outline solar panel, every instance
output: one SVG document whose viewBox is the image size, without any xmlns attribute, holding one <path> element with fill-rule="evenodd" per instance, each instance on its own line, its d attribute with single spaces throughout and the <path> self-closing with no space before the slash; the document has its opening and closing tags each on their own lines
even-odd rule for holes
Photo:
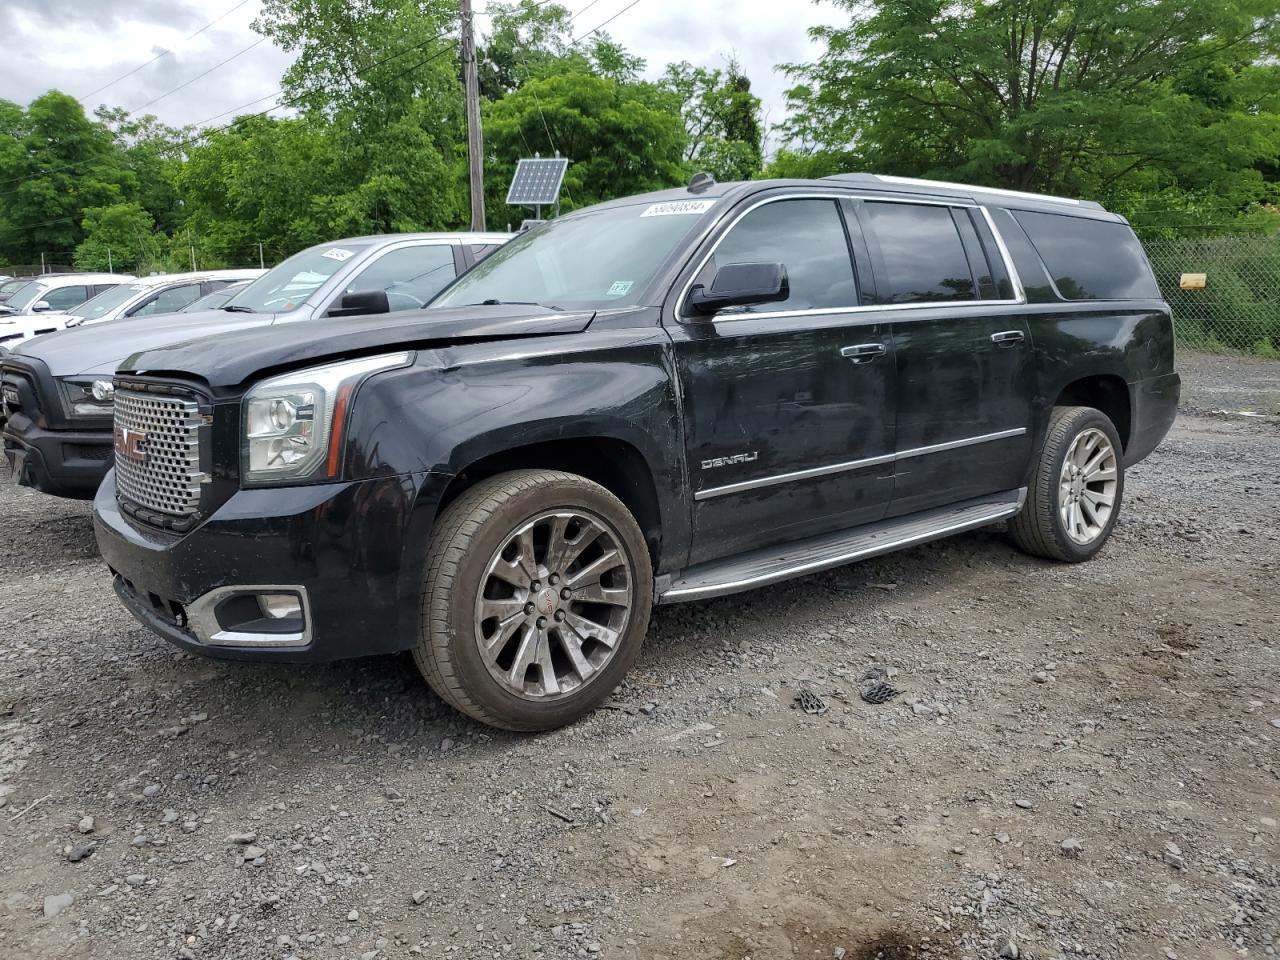
<svg viewBox="0 0 1280 960">
<path fill-rule="evenodd" d="M 567 158 L 520 159 L 506 198 L 507 205 L 531 206 L 556 204 L 569 161 Z"/>
</svg>

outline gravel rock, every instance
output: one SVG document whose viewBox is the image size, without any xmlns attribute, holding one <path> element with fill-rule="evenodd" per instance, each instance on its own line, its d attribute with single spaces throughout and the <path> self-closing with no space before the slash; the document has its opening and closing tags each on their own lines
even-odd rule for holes
<svg viewBox="0 0 1280 960">
<path fill-rule="evenodd" d="M 43 902 L 43 914 L 46 919 L 51 919 L 57 916 L 73 903 L 75 898 L 72 894 L 68 893 L 46 896 Z"/>
<path fill-rule="evenodd" d="M 95 828 L 95 818 L 91 816 L 86 816 L 79 821 L 78 826 L 78 831 L 82 834 L 89 834 L 93 832 Z"/>
</svg>

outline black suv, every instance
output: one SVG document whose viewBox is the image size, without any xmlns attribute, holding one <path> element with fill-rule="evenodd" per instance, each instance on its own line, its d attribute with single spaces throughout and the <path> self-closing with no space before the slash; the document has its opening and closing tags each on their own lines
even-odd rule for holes
<svg viewBox="0 0 1280 960">
<path fill-rule="evenodd" d="M 115 466 L 95 498 L 97 537 L 121 600 L 141 622 L 188 651 L 230 658 L 296 662 L 411 650 L 432 688 L 461 711 L 489 724 L 524 731 L 569 723 L 602 702 L 636 659 L 653 604 L 716 597 L 1005 520 L 1015 541 L 1030 553 L 1070 562 L 1090 559 L 1106 542 L 1121 508 L 1125 468 L 1151 453 L 1173 423 L 1179 393 L 1170 316 L 1140 245 L 1125 221 L 1093 203 L 865 174 L 823 180 L 709 184 L 619 200 L 566 215 L 512 241 L 455 282 L 427 310 L 361 322 L 314 320 L 299 341 L 253 330 L 149 350 L 128 359 L 115 376 Z"/>
</svg>

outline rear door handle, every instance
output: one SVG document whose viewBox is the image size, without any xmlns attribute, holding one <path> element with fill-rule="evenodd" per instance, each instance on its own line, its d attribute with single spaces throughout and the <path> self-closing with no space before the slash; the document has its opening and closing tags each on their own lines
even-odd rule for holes
<svg viewBox="0 0 1280 960">
<path fill-rule="evenodd" d="M 1025 334 L 1020 329 L 993 333 L 990 338 L 993 343 L 1002 346 L 1010 346 L 1025 341 Z"/>
<path fill-rule="evenodd" d="M 886 354 L 887 348 L 884 343 L 870 343 L 844 347 L 840 351 L 841 355 L 856 364 L 868 363 L 878 357 Z"/>
</svg>

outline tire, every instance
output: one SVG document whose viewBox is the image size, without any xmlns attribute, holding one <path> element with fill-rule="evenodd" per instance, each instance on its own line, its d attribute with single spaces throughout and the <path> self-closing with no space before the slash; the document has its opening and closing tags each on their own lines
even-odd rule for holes
<svg viewBox="0 0 1280 960">
<path fill-rule="evenodd" d="M 1028 554 L 1074 563 L 1091 559 L 1107 543 L 1119 515 L 1123 499 L 1124 477 L 1123 447 L 1114 425 L 1104 413 L 1091 407 L 1066 406 L 1054 408 L 1022 511 L 1009 522 L 1009 531 L 1016 545 Z M 1063 474 L 1077 468 L 1074 459 L 1082 450 L 1076 442 L 1082 440 L 1083 452 L 1100 433 L 1109 445 L 1113 469 L 1099 469 L 1093 476 L 1104 477 L 1080 486 L 1081 476 L 1071 480 Z M 1090 461 L 1101 452 L 1101 443 L 1085 459 Z M 1104 515 L 1101 503 L 1109 495 L 1111 502 Z M 1081 525 L 1067 524 L 1070 517 L 1080 517 Z M 1073 465 L 1066 464 L 1068 454 L 1073 454 Z M 1089 537 L 1083 543 L 1078 535 L 1082 532 Z M 1104 479 L 1110 471 L 1114 479 Z M 1076 513 L 1070 512 L 1074 501 Z"/>
<path fill-rule="evenodd" d="M 524 470 L 496 475 L 465 491 L 437 520 L 426 562 L 415 660 L 431 688 L 456 709 L 490 726 L 516 731 L 548 730 L 571 723 L 594 710 L 611 693 L 638 658 L 653 603 L 653 574 L 647 546 L 638 524 L 626 507 L 605 488 L 580 476 L 556 471 Z M 537 581 L 529 573 L 528 554 L 532 554 Z"/>
</svg>

